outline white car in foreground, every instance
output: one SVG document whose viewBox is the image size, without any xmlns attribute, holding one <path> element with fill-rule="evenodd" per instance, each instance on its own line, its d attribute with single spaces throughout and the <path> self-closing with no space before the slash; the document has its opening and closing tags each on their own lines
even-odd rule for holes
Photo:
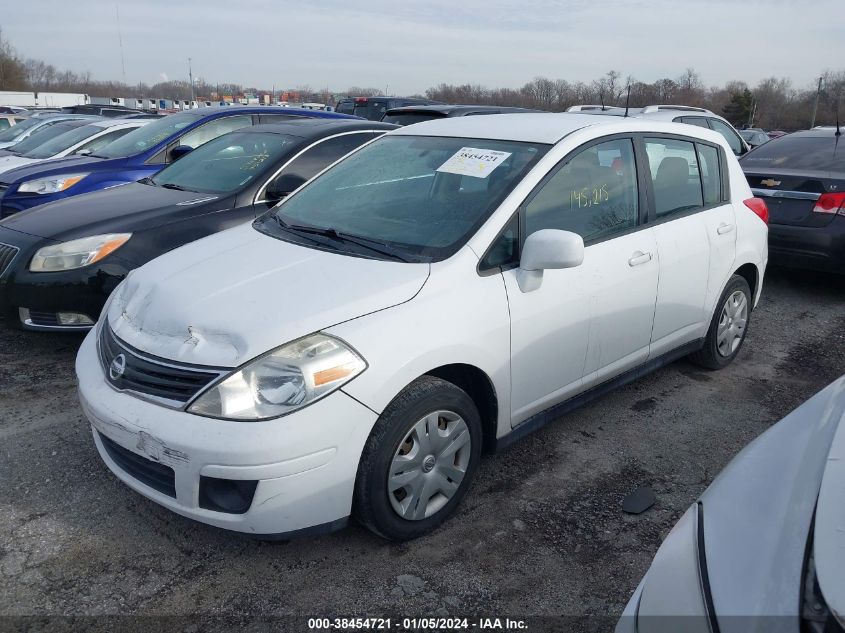
<svg viewBox="0 0 845 633">
<path fill-rule="evenodd" d="M 453 511 L 466 491 L 484 449 L 497 450 L 613 386 L 687 354 L 708 368 L 724 367 L 737 356 L 761 288 L 767 259 L 766 206 L 753 196 L 726 141 L 713 131 L 670 123 L 571 114 L 512 114 L 433 120 L 386 134 L 326 170 L 256 222 L 184 246 L 134 271 L 116 290 L 80 350 L 76 366 L 82 405 L 92 424 L 96 446 L 109 468 L 130 487 L 178 513 L 216 526 L 263 536 L 340 528 L 351 515 L 387 539 L 410 539 L 435 528 Z M 662 156 L 653 176 L 648 162 Z"/>
</svg>

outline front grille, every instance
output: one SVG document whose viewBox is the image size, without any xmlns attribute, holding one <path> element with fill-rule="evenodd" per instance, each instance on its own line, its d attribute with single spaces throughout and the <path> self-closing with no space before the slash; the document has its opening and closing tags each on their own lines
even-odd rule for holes
<svg viewBox="0 0 845 633">
<path fill-rule="evenodd" d="M 100 360 L 107 380 L 116 388 L 150 396 L 167 401 L 165 404 L 176 405 L 187 403 L 202 389 L 229 370 L 222 368 L 214 368 L 173 362 L 141 352 L 116 337 L 109 326 L 105 321 L 100 332 L 99 345 Z M 115 362 L 120 355 L 123 362 Z M 122 372 L 117 370 L 122 366 Z"/>
<path fill-rule="evenodd" d="M 19 251 L 18 247 L 0 243 L 0 275 L 2 275 L 12 262 Z"/>
<path fill-rule="evenodd" d="M 107 454 L 122 470 L 142 483 L 172 498 L 176 498 L 175 483 L 175 474 L 172 468 L 148 459 L 122 447 L 101 433 L 97 433 Z"/>
</svg>

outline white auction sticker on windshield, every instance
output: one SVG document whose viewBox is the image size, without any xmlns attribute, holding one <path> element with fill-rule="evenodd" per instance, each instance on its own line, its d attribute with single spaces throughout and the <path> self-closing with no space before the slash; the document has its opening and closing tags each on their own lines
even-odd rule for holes
<svg viewBox="0 0 845 633">
<path fill-rule="evenodd" d="M 486 178 L 497 167 L 511 155 L 511 153 L 470 147 L 464 147 L 459 150 L 435 171 L 482 178 Z"/>
</svg>

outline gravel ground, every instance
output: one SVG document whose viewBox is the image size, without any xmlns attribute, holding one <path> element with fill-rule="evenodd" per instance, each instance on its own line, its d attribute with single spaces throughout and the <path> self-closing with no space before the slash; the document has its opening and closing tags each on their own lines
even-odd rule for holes
<svg viewBox="0 0 845 633">
<path fill-rule="evenodd" d="M 684 361 L 673 364 L 559 420 L 500 455 L 487 457 L 459 513 L 432 536 L 404 544 L 386 543 L 356 525 L 331 535 L 281 544 L 256 542 L 181 518 L 124 487 L 101 463 L 76 399 L 72 365 L 79 338 L 0 330 L 0 616 L 192 615 L 185 630 L 225 630 L 227 622 L 296 614 L 341 616 L 391 614 L 410 615 L 591 616 L 569 622 L 569 628 L 596 630 L 611 628 L 670 527 L 744 444 L 845 371 L 845 280 L 819 274 L 771 270 L 739 360 L 721 372 L 706 372 Z M 658 502 L 641 516 L 622 514 L 622 497 L 641 485 L 652 486 Z M 66 620 L 27 620 L 25 625 L 53 629 Z M 24 622 L 0 617 L 0 628 L 18 628 Z"/>
</svg>

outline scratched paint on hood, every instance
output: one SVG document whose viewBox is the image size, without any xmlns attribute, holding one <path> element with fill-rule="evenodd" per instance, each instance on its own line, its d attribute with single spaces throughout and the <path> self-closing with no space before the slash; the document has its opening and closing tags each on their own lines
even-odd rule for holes
<svg viewBox="0 0 845 633">
<path fill-rule="evenodd" d="M 308 248 L 267 236 L 246 225 L 191 243 L 154 260 L 133 272 L 116 291 L 108 310 L 108 319 L 118 337 L 136 348 L 162 358 L 204 365 L 235 367 L 285 343 L 336 324 L 408 301 L 418 293 L 429 276 L 429 265 L 368 259 Z"/>
</svg>

